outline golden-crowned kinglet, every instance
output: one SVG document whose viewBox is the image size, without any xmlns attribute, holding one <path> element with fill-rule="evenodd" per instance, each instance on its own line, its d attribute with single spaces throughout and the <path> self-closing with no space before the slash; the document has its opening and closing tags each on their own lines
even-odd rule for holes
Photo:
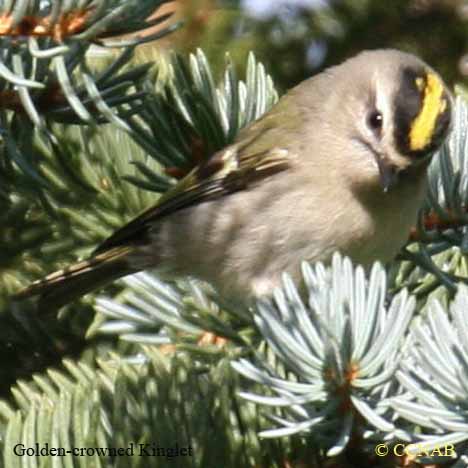
<svg viewBox="0 0 468 468">
<path fill-rule="evenodd" d="M 377 50 L 364 52 L 303 82 L 289 92 L 264 116 L 240 132 L 235 143 L 215 154 L 185 177 L 154 206 L 120 229 L 98 247 L 91 258 L 52 274 L 21 292 L 20 296 L 41 294 L 42 301 L 59 306 L 121 276 L 144 269 L 159 268 L 166 274 L 195 276 L 209 282 L 225 297 L 239 301 L 270 293 L 279 283 L 283 271 L 297 278 L 302 260 L 327 262 L 336 250 L 362 264 L 392 259 L 407 240 L 410 228 L 414 223 L 426 190 L 426 170 L 433 154 L 446 138 L 451 122 L 451 96 L 438 74 L 415 56 L 393 50 Z"/>
</svg>

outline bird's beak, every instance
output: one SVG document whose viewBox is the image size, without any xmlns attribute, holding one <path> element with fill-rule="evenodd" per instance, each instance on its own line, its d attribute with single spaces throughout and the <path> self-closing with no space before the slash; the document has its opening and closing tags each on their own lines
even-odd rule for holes
<svg viewBox="0 0 468 468">
<path fill-rule="evenodd" d="M 378 155 L 376 160 L 378 167 L 380 177 L 380 181 L 382 188 L 385 193 L 397 183 L 398 179 L 398 172 L 395 167 L 390 163 L 384 155 Z"/>
<path fill-rule="evenodd" d="M 402 156 L 397 157 L 393 154 L 391 159 L 385 154 L 379 154 L 376 156 L 376 160 L 379 172 L 380 182 L 383 192 L 386 193 L 396 185 L 402 175 L 413 168 L 417 170 L 426 170 L 430 163 L 432 158 L 432 153 L 413 161 L 400 157 Z"/>
</svg>

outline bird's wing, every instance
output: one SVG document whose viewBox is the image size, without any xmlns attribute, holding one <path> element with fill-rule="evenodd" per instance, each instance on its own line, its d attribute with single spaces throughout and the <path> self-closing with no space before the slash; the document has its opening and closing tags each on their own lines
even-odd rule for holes
<svg viewBox="0 0 468 468">
<path fill-rule="evenodd" d="M 148 229 L 162 218 L 179 210 L 206 201 L 211 200 L 242 189 L 275 173 L 286 169 L 290 166 L 293 156 L 289 150 L 278 147 L 266 150 L 255 142 L 262 133 L 252 132 L 247 132 L 247 138 L 215 154 L 203 164 L 193 170 L 174 187 L 161 197 L 157 204 L 145 211 L 139 216 L 117 231 L 100 245 L 94 253 L 101 253 L 113 247 L 144 242 Z"/>
</svg>

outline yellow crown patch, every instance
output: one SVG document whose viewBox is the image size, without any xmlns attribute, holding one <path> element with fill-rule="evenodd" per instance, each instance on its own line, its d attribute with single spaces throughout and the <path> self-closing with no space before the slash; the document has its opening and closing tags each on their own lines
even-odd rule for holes
<svg viewBox="0 0 468 468">
<path fill-rule="evenodd" d="M 412 151 L 416 151 L 424 149 L 431 141 L 433 133 L 435 129 L 438 116 L 445 111 L 447 104 L 446 99 L 442 97 L 444 92 L 443 86 L 439 78 L 434 73 L 428 73 L 426 77 L 427 80 L 424 89 L 424 94 L 422 107 L 420 112 L 413 122 L 411 126 L 409 138 L 409 146 Z M 416 86 L 422 90 L 424 81 L 420 78 L 416 78 Z"/>
</svg>

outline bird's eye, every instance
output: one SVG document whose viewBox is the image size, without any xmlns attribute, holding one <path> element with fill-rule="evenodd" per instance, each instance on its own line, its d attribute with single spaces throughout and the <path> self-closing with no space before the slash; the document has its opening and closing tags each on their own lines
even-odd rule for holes
<svg viewBox="0 0 468 468">
<path fill-rule="evenodd" d="M 381 130 L 383 125 L 383 117 L 380 111 L 374 110 L 368 116 L 368 124 L 371 129 L 375 132 L 380 133 Z"/>
</svg>

